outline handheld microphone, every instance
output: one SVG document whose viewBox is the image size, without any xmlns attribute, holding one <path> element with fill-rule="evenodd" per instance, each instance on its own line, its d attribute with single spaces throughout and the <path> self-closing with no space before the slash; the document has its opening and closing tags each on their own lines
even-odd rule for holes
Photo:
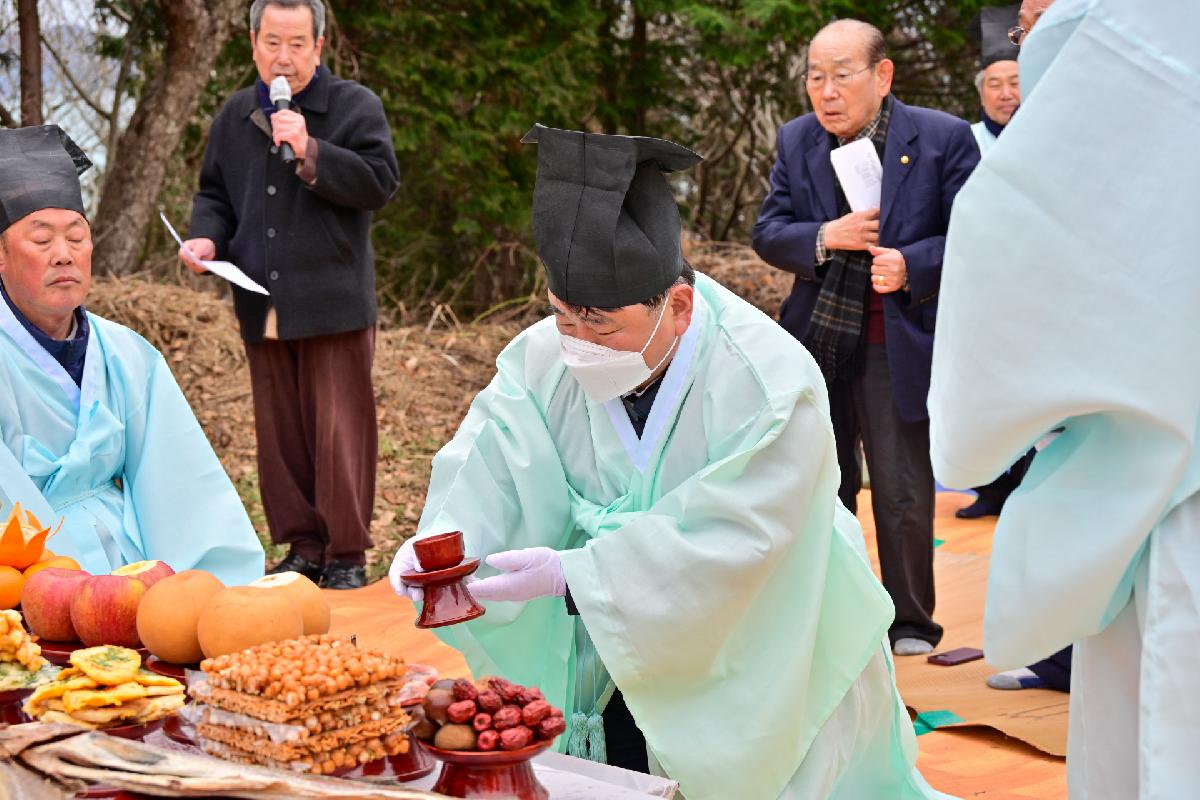
<svg viewBox="0 0 1200 800">
<path fill-rule="evenodd" d="M 269 92 L 269 98 L 276 111 L 289 109 L 292 96 L 292 91 L 285 76 L 275 76 L 270 85 Z M 295 157 L 293 147 L 287 142 L 283 142 L 280 147 L 280 154 L 282 161 L 286 164 L 294 163 Z"/>
</svg>

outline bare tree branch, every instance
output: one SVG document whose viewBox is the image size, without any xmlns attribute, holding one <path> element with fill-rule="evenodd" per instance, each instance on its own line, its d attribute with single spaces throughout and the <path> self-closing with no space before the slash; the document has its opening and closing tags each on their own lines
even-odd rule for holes
<svg viewBox="0 0 1200 800">
<path fill-rule="evenodd" d="M 85 88 L 80 85 L 71 71 L 52 43 L 43 34 L 40 38 L 42 43 L 50 53 L 61 73 L 67 80 L 83 102 L 87 105 L 97 114 L 106 119 L 110 116 L 109 112 L 102 108 L 97 101 L 92 98 Z"/>
</svg>

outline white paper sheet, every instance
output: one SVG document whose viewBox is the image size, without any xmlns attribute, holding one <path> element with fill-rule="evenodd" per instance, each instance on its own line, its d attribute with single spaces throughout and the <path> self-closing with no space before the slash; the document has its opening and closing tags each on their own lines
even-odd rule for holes
<svg viewBox="0 0 1200 800">
<path fill-rule="evenodd" d="M 830 151 L 832 164 L 852 212 L 859 212 L 880 207 L 882 177 L 882 166 L 874 143 L 868 138 L 863 138 Z"/>
<path fill-rule="evenodd" d="M 166 218 L 164 213 L 160 210 L 160 217 L 173 237 L 184 251 L 191 257 L 194 262 L 204 267 L 214 274 L 246 290 L 269 296 L 267 289 L 251 279 L 235 265 L 226 261 L 209 261 L 200 259 L 187 248 L 176 230 Z"/>
</svg>

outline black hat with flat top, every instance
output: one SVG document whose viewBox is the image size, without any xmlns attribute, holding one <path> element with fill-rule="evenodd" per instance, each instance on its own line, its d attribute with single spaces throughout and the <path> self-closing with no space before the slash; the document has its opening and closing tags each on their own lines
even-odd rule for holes
<svg viewBox="0 0 1200 800">
<path fill-rule="evenodd" d="M 79 178 L 93 164 L 75 143 L 57 124 L 0 130 L 0 233 L 30 213 L 47 208 L 60 208 L 85 213 Z"/>
<path fill-rule="evenodd" d="M 686 169 L 703 160 L 697 153 L 669 141 L 648 137 L 599 134 L 534 126 L 521 141 L 538 144 L 538 166 L 533 202 L 533 230 L 537 252 L 546 269 L 550 291 L 563 302 L 576 306 L 611 309 L 638 304 L 662 294 L 682 273 L 680 212 L 664 174 Z"/>
<path fill-rule="evenodd" d="M 981 47 L 980 69 L 985 69 L 995 62 L 1010 60 L 1017 61 L 1020 49 L 1009 40 L 1008 31 L 1018 24 L 1019 4 L 1004 6 L 990 6 L 982 8 L 972 21 L 969 31 L 971 38 L 979 42 Z"/>
</svg>

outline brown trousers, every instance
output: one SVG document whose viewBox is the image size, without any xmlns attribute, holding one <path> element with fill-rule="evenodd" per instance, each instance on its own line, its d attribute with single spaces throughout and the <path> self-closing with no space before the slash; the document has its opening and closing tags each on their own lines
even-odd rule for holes
<svg viewBox="0 0 1200 800">
<path fill-rule="evenodd" d="M 366 550 L 371 547 L 370 526 L 374 502 L 378 440 L 375 403 L 371 374 L 375 337 L 375 328 L 288 341 L 270 340 L 246 345 L 254 403 L 261 496 L 273 543 L 290 546 L 297 555 L 320 564 L 332 559 L 364 565 Z"/>
</svg>

